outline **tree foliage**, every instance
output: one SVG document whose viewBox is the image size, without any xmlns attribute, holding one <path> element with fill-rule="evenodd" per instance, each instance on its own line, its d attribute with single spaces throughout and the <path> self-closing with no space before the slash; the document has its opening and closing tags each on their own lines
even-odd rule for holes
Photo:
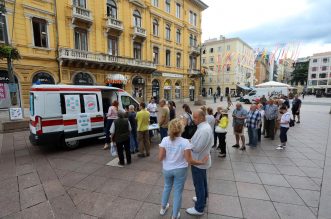
<svg viewBox="0 0 331 219">
<path fill-rule="evenodd" d="M 0 59 L 8 59 L 8 58 L 10 59 L 17 60 L 21 58 L 20 54 L 17 48 L 13 47 L 9 45 L 1 45 L 0 48 Z"/>
<path fill-rule="evenodd" d="M 298 83 L 304 84 L 306 81 L 307 83 L 308 75 L 309 62 L 303 62 L 301 63 L 296 63 L 295 69 L 292 73 L 292 78 L 291 83 L 294 84 L 300 84 Z"/>
</svg>

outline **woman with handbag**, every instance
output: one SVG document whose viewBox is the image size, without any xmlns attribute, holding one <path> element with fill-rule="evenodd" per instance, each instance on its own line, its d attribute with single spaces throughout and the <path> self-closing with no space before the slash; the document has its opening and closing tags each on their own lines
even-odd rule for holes
<svg viewBox="0 0 331 219">
<path fill-rule="evenodd" d="M 227 129 L 229 121 L 228 116 L 228 111 L 226 110 L 221 111 L 222 115 L 221 119 L 220 119 L 218 124 L 216 125 L 215 132 L 219 140 L 219 147 L 221 151 L 220 152 L 218 156 L 219 157 L 226 157 L 226 139 Z"/>
<path fill-rule="evenodd" d="M 218 125 L 222 116 L 222 109 L 223 111 L 222 107 L 217 107 L 217 110 L 215 114 L 214 113 L 215 122 L 214 137 L 214 143 L 213 148 L 215 148 L 217 144 L 217 137 L 218 137 L 216 133 L 215 134 L 215 130 L 217 126 L 217 123 Z M 220 149 L 219 147 L 216 149 Z M 219 144 L 220 146 L 220 141 Z"/>
<path fill-rule="evenodd" d="M 195 132 L 197 128 L 193 121 L 192 111 L 191 111 L 189 106 L 186 104 L 184 104 L 183 107 L 184 112 L 182 116 L 184 128 L 184 132 L 182 133 L 182 137 L 187 139 L 191 139 Z"/>
</svg>

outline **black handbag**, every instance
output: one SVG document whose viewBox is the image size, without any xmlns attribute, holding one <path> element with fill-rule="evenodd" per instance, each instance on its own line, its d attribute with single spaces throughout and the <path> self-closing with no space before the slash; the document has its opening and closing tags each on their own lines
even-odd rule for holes
<svg viewBox="0 0 331 219">
<path fill-rule="evenodd" d="M 195 133 L 197 129 L 197 125 L 195 125 L 192 119 L 190 114 L 188 114 L 191 122 L 189 123 L 191 124 L 186 125 L 184 131 L 182 135 L 182 137 L 187 139 L 191 139 Z"/>
</svg>

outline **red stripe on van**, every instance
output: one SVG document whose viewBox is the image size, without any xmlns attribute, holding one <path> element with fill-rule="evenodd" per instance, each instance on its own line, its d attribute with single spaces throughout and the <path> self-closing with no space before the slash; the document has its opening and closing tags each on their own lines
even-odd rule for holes
<svg viewBox="0 0 331 219">
<path fill-rule="evenodd" d="M 42 120 L 42 127 L 52 126 L 65 125 L 63 126 L 75 125 L 77 124 L 77 120 L 75 119 L 65 120 L 59 119 L 57 120 Z M 91 120 L 92 124 L 94 122 L 102 122 L 104 121 L 103 117 L 92 117 Z M 36 122 L 31 120 L 30 119 L 30 124 L 34 127 L 36 127 Z"/>
<path fill-rule="evenodd" d="M 61 125 L 63 124 L 63 120 L 44 120 L 46 121 L 42 121 L 42 127 L 49 126 L 54 126 Z"/>
<path fill-rule="evenodd" d="M 77 124 L 77 120 L 76 119 L 73 119 L 69 120 L 63 120 L 63 125 L 65 126 L 76 125 Z"/>
<path fill-rule="evenodd" d="M 102 117 L 93 117 L 92 119 L 91 117 L 91 122 L 103 122 L 104 120 L 104 118 Z"/>
<path fill-rule="evenodd" d="M 100 89 L 94 88 L 31 88 L 31 91 L 100 91 Z"/>
</svg>

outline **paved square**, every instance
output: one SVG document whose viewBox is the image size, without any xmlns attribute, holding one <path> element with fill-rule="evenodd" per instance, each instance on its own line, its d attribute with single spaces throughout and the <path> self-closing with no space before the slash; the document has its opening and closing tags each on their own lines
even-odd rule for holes
<svg viewBox="0 0 331 219">
<path fill-rule="evenodd" d="M 106 165 L 112 158 L 108 151 L 102 150 L 102 141 L 87 141 L 78 149 L 71 151 L 67 151 L 54 147 L 36 147 L 31 145 L 28 139 L 29 131 L 0 134 L 0 218 L 137 218 L 146 219 L 162 218 L 159 214 L 159 210 L 163 187 L 161 164 L 157 159 L 158 150 L 157 145 L 158 139 L 154 138 L 150 157 L 141 159 L 133 155 L 132 165 L 121 168 Z M 206 213 L 202 218 L 250 218 L 255 219 L 292 218 L 331 218 L 330 206 L 331 200 L 331 137 L 329 106 L 318 105 L 304 102 L 302 109 L 302 122 L 289 130 L 289 143 L 287 149 L 282 151 L 276 151 L 275 148 L 279 143 L 278 137 L 273 141 L 263 138 L 257 148 L 249 148 L 245 151 L 240 151 L 231 147 L 234 143 L 234 137 L 231 131 L 227 134 L 227 145 L 228 155 L 225 159 L 217 157 L 216 151 L 212 151 L 212 168 L 208 170 L 209 190 L 210 195 L 206 209 Z M 185 214 L 185 208 L 193 206 L 194 186 L 189 172 L 183 194 L 181 218 L 196 218 Z M 207 101 L 209 105 L 215 108 L 219 105 Z M 170 217 L 171 207 L 167 214 L 164 218 Z M 178 114 L 182 111 L 178 102 Z"/>
</svg>

